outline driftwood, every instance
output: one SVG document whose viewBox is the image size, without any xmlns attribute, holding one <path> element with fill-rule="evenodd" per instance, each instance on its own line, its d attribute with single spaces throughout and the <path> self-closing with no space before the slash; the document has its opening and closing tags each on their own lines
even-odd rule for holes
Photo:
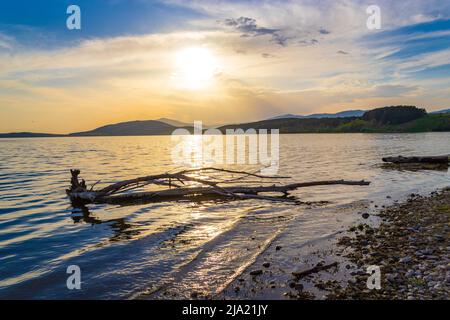
<svg viewBox="0 0 450 320">
<path fill-rule="evenodd" d="M 273 184 L 273 179 L 285 179 L 291 177 L 275 176 L 262 176 L 255 173 L 214 168 L 203 168 L 182 171 L 175 173 L 166 173 L 135 178 L 118 182 L 97 190 L 93 189 L 97 182 L 88 190 L 84 180 L 79 181 L 80 170 L 71 170 L 71 187 L 65 191 L 73 203 L 115 203 L 119 204 L 130 202 L 154 202 L 200 197 L 226 198 L 239 200 L 248 199 L 254 199 L 289 202 L 296 202 L 294 198 L 288 197 L 289 191 L 306 187 L 330 185 L 367 185 L 371 182 L 361 181 L 331 180 L 323 181 L 317 181 L 279 185 Z M 148 185 L 152 185 L 166 188 L 161 190 L 129 192 L 136 189 L 140 189 Z M 258 186 L 240 186 L 239 184 L 256 183 L 250 179 L 258 178 Z M 217 174 L 233 175 L 229 179 L 217 178 Z M 282 196 L 261 195 L 261 193 L 278 193 Z"/>
<path fill-rule="evenodd" d="M 386 163 L 381 163 L 380 167 L 384 169 L 400 171 L 409 171 L 414 172 L 418 171 L 427 170 L 440 171 L 447 172 L 449 167 L 449 164 L 433 163 Z"/>
<path fill-rule="evenodd" d="M 397 164 L 416 163 L 416 164 L 420 163 L 421 164 L 443 164 L 448 165 L 449 163 L 449 156 L 445 155 L 446 156 L 419 156 L 405 157 L 401 156 L 395 157 L 386 157 L 382 158 L 382 162 L 387 162 Z"/>
<path fill-rule="evenodd" d="M 296 279 L 300 279 L 311 274 L 320 272 L 321 271 L 327 270 L 331 268 L 339 266 L 338 265 L 337 261 L 333 263 L 327 265 L 323 265 L 317 264 L 315 267 L 301 271 L 296 271 L 292 272 L 292 274 Z"/>
</svg>

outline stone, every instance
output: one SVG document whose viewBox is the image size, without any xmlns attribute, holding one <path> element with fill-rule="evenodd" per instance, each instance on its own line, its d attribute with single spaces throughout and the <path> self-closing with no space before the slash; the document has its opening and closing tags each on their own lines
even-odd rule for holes
<svg viewBox="0 0 450 320">
<path fill-rule="evenodd" d="M 304 287 L 302 284 L 298 283 L 294 285 L 294 289 L 298 291 L 302 291 Z"/>
<path fill-rule="evenodd" d="M 412 258 L 409 256 L 407 256 L 402 258 L 398 261 L 401 263 L 408 263 L 412 261 Z"/>
<path fill-rule="evenodd" d="M 434 251 L 434 250 L 430 248 L 425 248 L 427 249 L 424 249 L 420 251 L 422 253 L 420 254 L 427 255 L 431 255 Z"/>
<path fill-rule="evenodd" d="M 394 283 L 396 278 L 396 275 L 394 274 L 388 274 L 387 273 L 386 278 L 389 282 Z"/>
<path fill-rule="evenodd" d="M 254 270 L 250 271 L 250 275 L 255 276 L 260 275 L 264 272 L 260 269 L 256 270 Z"/>
</svg>

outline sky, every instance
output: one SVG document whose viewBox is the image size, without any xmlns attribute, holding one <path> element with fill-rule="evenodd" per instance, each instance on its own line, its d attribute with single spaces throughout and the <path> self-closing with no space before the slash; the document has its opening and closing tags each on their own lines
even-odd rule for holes
<svg viewBox="0 0 450 320">
<path fill-rule="evenodd" d="M 450 2 L 438 0 L 371 1 L 349 0 L 261 1 L 183 0 L 39 0 L 5 0 L 0 2 L 0 132 L 30 131 L 35 132 L 64 133 L 89 130 L 102 125 L 125 121 L 170 118 L 190 123 L 197 119 L 209 124 L 239 123 L 261 120 L 284 113 L 305 114 L 372 108 L 393 105 L 417 105 L 430 111 L 450 108 Z M 81 30 L 68 30 L 66 22 L 70 15 L 66 11 L 70 4 L 80 7 Z M 365 11 L 370 4 L 380 7 L 381 29 L 367 28 L 367 21 L 372 14 Z"/>
</svg>

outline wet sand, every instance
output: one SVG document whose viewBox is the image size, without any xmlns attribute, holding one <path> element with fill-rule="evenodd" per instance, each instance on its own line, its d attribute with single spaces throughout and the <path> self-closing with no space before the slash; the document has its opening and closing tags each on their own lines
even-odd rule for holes
<svg viewBox="0 0 450 320">
<path fill-rule="evenodd" d="M 299 254 L 296 268 L 285 269 L 277 259 L 277 255 L 281 256 L 283 248 L 274 241 L 260 258 L 231 283 L 217 298 L 234 299 L 416 299 L 450 299 L 450 189 L 445 189 L 426 197 L 413 194 L 402 204 L 397 203 L 373 213 L 362 213 L 364 223 L 358 223 L 341 234 L 330 235 L 318 241 L 298 247 Z M 380 281 L 381 289 L 368 289 L 367 284 L 368 277 L 367 266 L 375 265 L 380 267 L 381 277 Z"/>
</svg>

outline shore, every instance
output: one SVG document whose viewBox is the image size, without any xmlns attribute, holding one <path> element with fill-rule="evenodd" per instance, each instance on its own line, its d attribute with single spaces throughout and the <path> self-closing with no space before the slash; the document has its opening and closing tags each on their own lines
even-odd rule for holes
<svg viewBox="0 0 450 320">
<path fill-rule="evenodd" d="M 450 299 L 450 188 L 432 193 L 427 197 L 411 194 L 405 203 L 397 203 L 370 214 L 362 212 L 363 222 L 353 226 L 326 245 L 310 246 L 301 249 L 302 254 L 299 270 L 287 270 L 281 266 L 276 257 L 282 248 L 277 246 L 269 247 L 264 258 L 265 264 L 260 261 L 247 270 L 222 293 L 222 298 L 232 298 L 319 299 Z M 367 282 L 369 277 L 367 266 L 379 266 L 381 275 L 380 282 L 381 289 L 368 289 Z"/>
<path fill-rule="evenodd" d="M 381 221 L 380 225 L 376 228 L 363 224 L 350 228 L 349 235 L 339 239 L 338 246 L 343 250 L 351 250 L 345 255 L 358 269 L 351 273 L 352 277 L 346 287 L 338 287 L 327 296 L 331 299 L 450 299 L 450 189 L 446 189 L 427 197 L 411 194 L 406 203 L 392 206 L 383 210 L 378 214 Z M 369 290 L 366 285 L 369 275 L 364 268 L 371 265 L 380 266 L 381 276 L 381 288 Z"/>
</svg>

